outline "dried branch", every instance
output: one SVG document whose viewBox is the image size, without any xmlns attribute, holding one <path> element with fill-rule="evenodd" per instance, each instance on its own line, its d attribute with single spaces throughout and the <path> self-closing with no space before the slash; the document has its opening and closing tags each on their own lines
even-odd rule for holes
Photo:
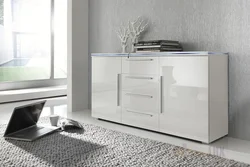
<svg viewBox="0 0 250 167">
<path fill-rule="evenodd" d="M 129 36 L 129 31 L 128 27 L 124 27 L 122 26 L 117 30 L 116 31 L 116 32 L 118 36 L 121 41 L 121 43 L 126 43 Z"/>
<path fill-rule="evenodd" d="M 129 28 L 130 34 L 132 38 L 138 38 L 143 31 L 145 31 L 145 30 L 148 25 L 148 21 L 146 24 L 145 22 L 140 16 L 134 21 L 129 21 Z"/>
</svg>

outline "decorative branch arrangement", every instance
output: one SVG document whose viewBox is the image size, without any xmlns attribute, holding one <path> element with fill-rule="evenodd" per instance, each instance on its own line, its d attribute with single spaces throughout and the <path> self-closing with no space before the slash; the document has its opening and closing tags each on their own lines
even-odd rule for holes
<svg viewBox="0 0 250 167">
<path fill-rule="evenodd" d="M 129 27 L 130 35 L 132 39 L 132 47 L 131 52 L 134 52 L 135 51 L 134 47 L 135 46 L 133 45 L 137 43 L 140 36 L 146 29 L 147 25 L 148 27 L 148 22 L 145 22 L 140 15 L 135 21 L 129 21 Z"/>
<path fill-rule="evenodd" d="M 127 27 L 122 24 L 121 26 L 116 32 L 118 36 L 121 41 L 122 49 L 122 53 L 126 53 L 127 43 L 129 37 L 130 35 L 132 43 L 131 52 L 135 52 L 134 44 L 135 45 L 137 43 L 140 36 L 146 29 L 148 25 L 148 22 L 145 22 L 141 16 L 140 16 L 134 21 L 128 21 L 128 25 Z"/>
<path fill-rule="evenodd" d="M 122 49 L 122 53 L 126 53 L 127 43 L 127 41 L 129 37 L 130 31 L 129 33 L 129 28 L 124 26 L 123 27 L 123 23 L 121 26 L 116 32 L 118 36 L 121 41 Z"/>
</svg>

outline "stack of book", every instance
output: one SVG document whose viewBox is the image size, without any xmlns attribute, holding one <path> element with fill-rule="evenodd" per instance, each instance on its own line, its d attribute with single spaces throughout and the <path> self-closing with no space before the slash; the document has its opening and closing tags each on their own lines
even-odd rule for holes
<svg viewBox="0 0 250 167">
<path fill-rule="evenodd" d="M 151 41 L 140 41 L 137 43 L 136 43 L 134 47 L 135 47 L 137 53 L 140 52 L 178 52 L 183 51 L 183 49 L 181 45 L 178 41 L 164 40 L 155 40 Z"/>
</svg>

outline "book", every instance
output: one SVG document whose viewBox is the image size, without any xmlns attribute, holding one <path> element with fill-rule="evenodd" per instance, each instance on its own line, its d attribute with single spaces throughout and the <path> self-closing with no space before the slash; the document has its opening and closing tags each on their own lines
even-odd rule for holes
<svg viewBox="0 0 250 167">
<path fill-rule="evenodd" d="M 171 51 L 158 50 L 143 50 L 145 51 L 141 50 L 143 51 L 136 51 L 136 53 L 144 53 L 157 52 L 182 52 L 180 51 L 173 51 L 169 50 Z"/>
<path fill-rule="evenodd" d="M 143 48 L 182 48 L 182 46 L 180 45 L 168 46 L 170 45 L 150 45 L 146 46 L 135 46 L 134 48 L 138 49 Z"/>
<path fill-rule="evenodd" d="M 183 51 L 183 49 L 181 48 L 163 48 L 159 47 L 161 48 L 138 48 L 137 51 L 149 51 L 153 50 L 156 51 L 154 50 L 165 51 Z"/>
<path fill-rule="evenodd" d="M 157 45 L 168 46 L 178 46 L 181 44 L 177 43 L 140 43 L 142 44 L 138 43 L 133 46 L 153 46 Z"/>
<path fill-rule="evenodd" d="M 140 41 L 134 45 L 137 46 L 141 46 L 156 45 L 166 45 L 177 46 L 181 44 L 177 41 L 165 40 L 152 40 L 150 41 Z"/>
<path fill-rule="evenodd" d="M 179 41 L 167 40 L 150 40 L 146 41 L 140 41 L 137 43 L 179 43 Z"/>
</svg>

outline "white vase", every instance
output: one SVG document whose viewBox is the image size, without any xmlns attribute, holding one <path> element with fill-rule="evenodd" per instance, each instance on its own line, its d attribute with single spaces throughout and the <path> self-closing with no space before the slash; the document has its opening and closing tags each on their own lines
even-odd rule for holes
<svg viewBox="0 0 250 167">
<path fill-rule="evenodd" d="M 135 47 L 134 46 L 138 41 L 138 37 L 133 37 L 132 40 L 131 53 L 134 53 L 135 51 Z"/>
<path fill-rule="evenodd" d="M 122 53 L 126 53 L 127 44 L 126 43 L 122 43 Z"/>
</svg>

